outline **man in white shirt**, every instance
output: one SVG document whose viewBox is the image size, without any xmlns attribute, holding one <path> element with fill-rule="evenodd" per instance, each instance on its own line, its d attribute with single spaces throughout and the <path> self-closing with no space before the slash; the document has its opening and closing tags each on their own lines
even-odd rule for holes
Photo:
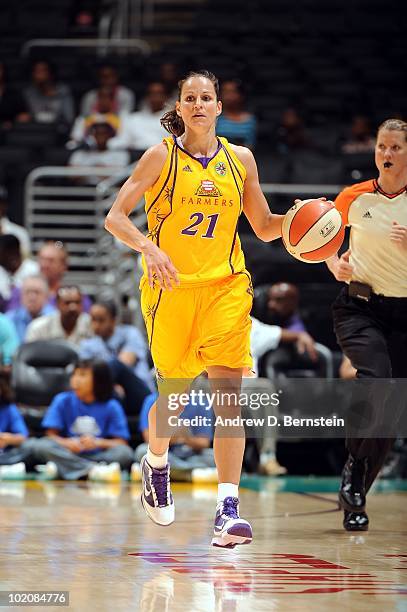
<svg viewBox="0 0 407 612">
<path fill-rule="evenodd" d="M 165 137 L 169 135 L 161 125 L 160 120 L 165 110 L 167 99 L 167 95 L 164 84 L 157 82 L 151 82 L 148 86 L 143 110 L 124 116 L 118 135 L 109 141 L 108 146 L 111 149 L 134 149 L 143 151 L 154 145 L 159 143 Z"/>
<path fill-rule="evenodd" d="M 63 339 L 67 340 L 78 346 L 82 340 L 92 335 L 90 316 L 86 313 L 82 311 L 82 296 L 78 287 L 65 285 L 59 288 L 57 292 L 57 311 L 48 315 L 37 318 L 28 326 L 25 339 L 26 342 L 40 340 Z"/>
</svg>

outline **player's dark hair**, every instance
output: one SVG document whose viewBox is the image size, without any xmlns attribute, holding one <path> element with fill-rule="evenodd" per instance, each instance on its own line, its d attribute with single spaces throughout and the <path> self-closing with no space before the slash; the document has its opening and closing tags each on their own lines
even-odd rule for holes
<svg viewBox="0 0 407 612">
<path fill-rule="evenodd" d="M 177 136 L 181 136 L 185 130 L 185 126 L 183 120 L 177 113 L 175 108 L 165 113 L 161 119 L 161 124 L 168 132 Z M 219 98 L 219 82 L 216 76 L 212 72 L 205 70 L 201 70 L 197 71 L 192 71 L 187 74 L 184 79 L 181 79 L 178 83 L 178 100 L 180 100 L 183 86 L 187 80 L 193 77 L 204 77 L 211 81 L 214 87 L 217 101 Z"/>
<path fill-rule="evenodd" d="M 89 369 L 92 371 L 93 381 L 93 392 L 96 401 L 105 402 L 113 397 L 113 384 L 111 372 L 108 363 L 102 360 L 82 359 L 75 364 L 75 370 L 80 369 Z"/>
<path fill-rule="evenodd" d="M 378 130 L 378 135 L 381 130 L 398 131 L 403 132 L 405 137 L 405 141 L 407 142 L 407 122 L 400 119 L 393 118 L 385 120 L 379 127 Z"/>
</svg>

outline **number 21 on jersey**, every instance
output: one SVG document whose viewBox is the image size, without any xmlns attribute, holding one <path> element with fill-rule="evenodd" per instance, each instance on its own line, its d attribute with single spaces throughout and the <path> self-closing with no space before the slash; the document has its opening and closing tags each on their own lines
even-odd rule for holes
<svg viewBox="0 0 407 612">
<path fill-rule="evenodd" d="M 190 236 L 195 236 L 199 232 L 198 228 L 205 220 L 205 215 L 200 212 L 195 212 L 190 217 L 190 221 L 194 221 L 180 232 L 182 234 Z M 214 238 L 214 233 L 219 214 L 215 214 L 207 215 L 206 219 L 210 219 L 205 233 L 201 234 L 201 238 Z"/>
</svg>

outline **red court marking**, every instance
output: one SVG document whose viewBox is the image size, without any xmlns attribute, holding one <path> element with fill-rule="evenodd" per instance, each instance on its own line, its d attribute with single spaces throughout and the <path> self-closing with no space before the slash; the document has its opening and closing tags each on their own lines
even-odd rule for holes
<svg viewBox="0 0 407 612">
<path fill-rule="evenodd" d="M 258 553 L 254 555 L 242 554 L 238 563 L 226 563 L 213 555 L 186 552 L 172 553 L 150 552 L 136 552 L 128 554 L 154 564 L 158 564 L 173 572 L 186 575 L 195 580 L 212 584 L 216 590 L 237 591 L 260 593 L 299 594 L 320 594 L 349 591 L 356 591 L 364 595 L 407 594 L 406 588 L 390 579 L 381 579 L 371 573 L 353 573 L 350 568 L 309 555 L 286 553 Z M 407 555 L 393 555 L 406 557 Z"/>
</svg>

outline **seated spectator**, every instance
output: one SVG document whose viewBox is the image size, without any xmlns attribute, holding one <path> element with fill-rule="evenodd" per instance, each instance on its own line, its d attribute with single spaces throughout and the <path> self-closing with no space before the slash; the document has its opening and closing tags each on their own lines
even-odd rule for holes
<svg viewBox="0 0 407 612">
<path fill-rule="evenodd" d="M 292 331 L 301 331 L 305 332 L 305 325 L 301 319 L 298 311 L 299 303 L 299 292 L 297 287 L 292 284 L 280 282 L 272 285 L 268 290 L 267 313 L 267 318 L 266 322 L 270 325 L 277 325 L 285 329 Z"/>
<path fill-rule="evenodd" d="M 191 419 L 197 416 L 207 417 L 212 424 L 205 424 L 187 427 L 177 431 L 171 439 L 170 448 L 168 455 L 168 460 L 171 465 L 172 470 L 192 472 L 190 477 L 193 481 L 217 479 L 215 467 L 213 450 L 211 444 L 213 437 L 213 426 L 214 422 L 212 410 L 207 410 L 207 405 L 194 405 L 190 403 L 185 408 L 179 418 Z M 140 461 L 147 452 L 148 444 L 148 415 L 151 408 L 158 397 L 157 393 L 153 393 L 145 399 L 139 418 L 139 429 L 145 441 L 137 447 L 134 453 L 134 459 L 136 463 L 132 466 L 132 480 L 139 480 L 140 471 L 139 466 Z M 174 471 L 171 476 L 174 480 Z"/>
<path fill-rule="evenodd" d="M 80 115 L 87 116 L 96 113 L 101 113 L 100 100 L 98 93 L 101 88 L 107 88 L 112 91 L 113 99 L 113 111 L 115 114 L 130 113 L 134 110 L 135 104 L 135 97 L 133 92 L 129 89 L 119 84 L 119 76 L 116 68 L 109 64 L 103 64 L 98 71 L 98 81 L 99 85 L 98 89 L 93 89 L 83 95 L 80 106 Z"/>
<path fill-rule="evenodd" d="M 20 242 L 21 252 L 24 259 L 31 255 L 31 242 L 27 230 L 23 227 L 15 223 L 11 222 L 7 215 L 9 205 L 7 189 L 2 185 L 0 185 L 0 235 L 9 234 L 16 236 Z"/>
<path fill-rule="evenodd" d="M 178 83 L 180 79 L 180 75 L 179 66 L 175 62 L 169 61 L 165 61 L 160 65 L 159 70 L 159 81 L 164 85 L 166 92 L 167 98 L 167 102 L 171 107 L 176 105 L 174 104 L 178 98 Z"/>
<path fill-rule="evenodd" d="M 277 129 L 275 137 L 275 142 L 278 152 L 285 154 L 298 150 L 304 149 L 311 146 L 310 140 L 305 128 L 303 120 L 297 111 L 293 108 L 288 108 L 283 111 L 280 119 L 280 123 Z"/>
<path fill-rule="evenodd" d="M 83 339 L 90 337 L 92 333 L 89 314 L 82 311 L 82 297 L 79 287 L 72 285 L 67 285 L 59 288 L 57 294 L 57 310 L 47 315 L 37 318 L 28 325 L 25 340 L 27 342 L 39 340 L 65 339 L 78 346 Z"/>
<path fill-rule="evenodd" d="M 121 121 L 121 115 L 115 112 L 114 97 L 112 90 L 103 86 L 98 92 L 98 112 L 83 116 L 81 115 L 76 118 L 70 134 L 71 139 L 67 144 L 67 148 L 71 149 L 80 146 L 87 146 L 91 147 L 95 145 L 94 138 L 89 132 L 93 124 L 103 122 L 109 124 L 116 134 L 120 127 Z"/>
<path fill-rule="evenodd" d="M 4 63 L 0 61 L 0 128 L 4 130 L 12 128 L 14 123 L 21 123 L 29 121 L 30 117 L 27 111 L 27 107 L 19 91 L 8 86 L 6 68 Z"/>
<path fill-rule="evenodd" d="M 68 269 L 69 263 L 69 256 L 67 248 L 60 242 L 48 241 L 43 244 L 38 253 L 38 261 L 40 274 L 46 279 L 49 289 L 49 305 L 56 307 L 56 298 L 57 292 L 63 282 L 64 277 Z M 86 295 L 82 293 L 82 307 L 84 312 L 89 312 L 91 304 L 90 298 Z"/>
<path fill-rule="evenodd" d="M 166 106 L 167 96 L 165 88 L 163 84 L 159 82 L 153 82 L 148 85 L 145 101 L 145 107 L 141 111 L 133 113 L 124 117 L 118 135 L 109 141 L 109 148 L 116 149 L 126 149 L 145 150 L 154 145 L 159 143 L 168 134 L 162 126 L 160 121 Z"/>
<path fill-rule="evenodd" d="M 28 259 L 23 259 L 20 246 L 20 240 L 14 235 L 10 234 L 0 235 L 0 294 L 1 310 L 4 311 L 14 308 L 20 304 L 20 289 L 22 282 L 26 277 L 34 274 L 38 274 L 38 265 L 35 261 Z"/>
<path fill-rule="evenodd" d="M 48 304 L 48 287 L 44 278 L 38 275 L 26 277 L 23 281 L 21 287 L 21 305 L 7 312 L 6 316 L 12 321 L 16 330 L 19 342 L 22 343 L 24 342 L 28 325 L 35 319 L 49 314 L 55 311 L 55 307 Z"/>
<path fill-rule="evenodd" d="M 100 118 L 94 117 L 94 121 L 89 127 L 89 139 L 91 143 L 87 149 L 76 150 L 69 159 L 68 164 L 74 167 L 100 167 L 100 173 L 91 176 L 79 177 L 78 180 L 87 184 L 95 185 L 101 180 L 111 175 L 114 171 L 127 166 L 130 162 L 130 156 L 128 152 L 124 150 L 110 150 L 107 146 L 109 140 L 115 136 L 116 132 L 113 126 L 102 117 Z M 109 170 L 103 170 L 104 167 Z"/>
<path fill-rule="evenodd" d="M 251 350 L 253 358 L 253 368 L 256 375 L 258 375 L 258 370 L 259 362 L 264 355 L 272 350 L 276 350 L 279 346 L 288 345 L 294 345 L 299 354 L 307 353 L 313 361 L 317 358 L 315 347 L 315 342 L 311 336 L 305 331 L 300 331 L 285 329 L 277 325 L 271 325 L 263 323 L 252 317 L 251 340 Z"/>
<path fill-rule="evenodd" d="M 174 107 L 175 103 L 178 99 L 178 83 L 181 77 L 179 67 L 175 62 L 169 61 L 165 61 L 159 65 L 157 82 L 163 83 L 167 96 L 167 106 Z M 148 103 L 144 97 L 139 106 L 139 110 L 144 110 L 148 107 Z M 155 79 L 157 75 L 151 74 L 150 82 Z"/>
<path fill-rule="evenodd" d="M 342 153 L 348 154 L 363 153 L 369 153 L 374 152 L 376 139 L 372 132 L 372 131 L 369 119 L 366 116 L 358 115 L 353 117 L 350 129 L 350 133 L 342 146 Z"/>
<path fill-rule="evenodd" d="M 37 460 L 46 464 L 45 474 L 51 477 L 60 477 L 67 480 L 74 480 L 87 477 L 92 480 L 97 480 L 114 482 L 120 480 L 121 469 L 128 469 L 131 464 L 133 452 L 127 443 L 130 437 L 126 418 L 120 405 L 113 397 L 113 387 L 109 369 L 106 363 L 98 361 L 81 361 L 77 365 L 71 378 L 71 391 L 60 393 L 54 398 L 43 419 L 42 424 L 47 436 L 36 441 L 35 449 Z M 108 465 L 97 465 L 101 461 Z"/>
<path fill-rule="evenodd" d="M 117 319 L 117 308 L 113 301 L 101 301 L 95 303 L 90 309 L 91 325 L 94 336 L 81 342 L 80 347 L 80 353 L 83 359 L 99 358 L 107 361 L 114 358 L 120 361 L 132 369 L 136 375 L 140 378 L 153 390 L 152 379 L 147 361 L 147 345 L 141 332 L 135 326 L 118 324 Z"/>
<path fill-rule="evenodd" d="M 42 123 L 47 124 L 54 123 L 70 125 L 74 118 L 74 105 L 72 95 L 67 85 L 57 82 L 54 68 L 49 61 L 41 60 L 36 60 L 31 67 L 31 85 L 27 86 L 23 91 L 24 97 L 32 120 L 38 123 Z"/>
<path fill-rule="evenodd" d="M 13 323 L 4 314 L 0 313 L 0 372 L 11 370 L 12 359 L 19 345 L 17 333 Z"/>
<path fill-rule="evenodd" d="M 24 477 L 26 473 L 26 467 L 31 468 L 34 461 L 34 451 L 33 440 L 28 439 L 29 433 L 23 418 L 17 407 L 13 402 L 12 393 L 9 383 L 9 376 L 3 372 L 0 375 L 0 479 L 5 478 L 9 478 Z"/>
<path fill-rule="evenodd" d="M 217 135 L 225 137 L 233 143 L 239 145 L 243 145 L 250 148 L 254 148 L 256 140 L 256 119 L 254 115 L 248 112 L 245 108 L 246 104 L 245 95 L 242 83 L 238 80 L 227 80 L 222 83 L 220 90 L 220 98 L 222 102 L 222 113 L 218 119 L 217 124 Z"/>
</svg>

